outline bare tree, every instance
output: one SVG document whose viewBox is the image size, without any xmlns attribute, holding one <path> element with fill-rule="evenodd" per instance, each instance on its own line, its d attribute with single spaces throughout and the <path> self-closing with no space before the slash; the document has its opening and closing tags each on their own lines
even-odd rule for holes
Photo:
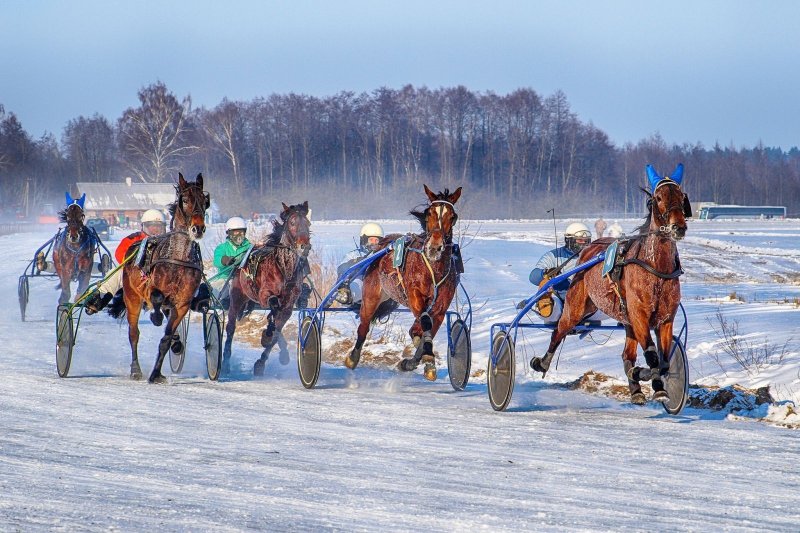
<svg viewBox="0 0 800 533">
<path fill-rule="evenodd" d="M 113 169 L 116 150 L 114 143 L 114 132 L 113 128 L 107 119 L 96 113 L 93 117 L 87 118 L 82 116 L 69 121 L 62 134 L 62 144 L 67 161 L 67 164 L 77 181 L 99 181 L 109 178 Z"/>
<path fill-rule="evenodd" d="M 191 112 L 191 100 L 188 96 L 179 102 L 162 81 L 139 90 L 138 96 L 141 107 L 126 109 L 118 123 L 120 148 L 124 160 L 131 172 L 144 182 L 160 182 L 173 171 L 178 169 L 181 158 L 191 154 L 197 150 L 190 137 L 190 125 L 188 120 Z"/>
</svg>

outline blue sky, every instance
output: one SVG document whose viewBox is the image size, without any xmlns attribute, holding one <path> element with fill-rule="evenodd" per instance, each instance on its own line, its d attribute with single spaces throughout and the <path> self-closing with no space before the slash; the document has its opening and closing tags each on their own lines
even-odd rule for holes
<svg viewBox="0 0 800 533">
<path fill-rule="evenodd" d="M 135 94 L 142 87 L 161 79 L 179 98 L 190 94 L 195 106 L 213 107 L 223 99 L 242 100 L 288 92 L 325 96 L 344 90 L 370 91 L 385 85 L 396 89 L 408 83 L 431 88 L 462 85 L 472 90 L 505 93 L 527 86 L 546 97 L 560 88 L 582 121 L 591 121 L 620 146 L 658 133 L 668 142 L 732 146 L 800 146 L 800 2 L 781 0 L 767 2 L 721 1 L 416 1 L 186 1 L 46 1 L 0 0 L 0 102 L 37 139 L 46 129 L 59 137 L 68 119 L 99 113 L 115 121 L 127 107 L 139 105 Z"/>
</svg>

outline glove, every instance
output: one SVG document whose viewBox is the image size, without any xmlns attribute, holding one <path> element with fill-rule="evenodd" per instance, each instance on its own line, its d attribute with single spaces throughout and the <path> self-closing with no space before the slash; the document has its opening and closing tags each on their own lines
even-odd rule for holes
<svg viewBox="0 0 800 533">
<path fill-rule="evenodd" d="M 228 266 L 230 265 L 234 262 L 234 258 L 230 256 L 222 256 L 221 261 L 221 262 L 223 266 Z"/>
</svg>

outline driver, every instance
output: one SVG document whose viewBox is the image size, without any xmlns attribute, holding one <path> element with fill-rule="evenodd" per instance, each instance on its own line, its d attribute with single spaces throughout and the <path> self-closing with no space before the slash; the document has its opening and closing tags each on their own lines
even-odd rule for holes
<svg viewBox="0 0 800 533">
<path fill-rule="evenodd" d="M 115 251 L 115 258 L 120 265 L 124 262 L 131 246 L 143 240 L 147 237 L 153 237 L 163 234 L 166 228 L 165 217 L 159 210 L 149 209 L 143 213 L 141 220 L 141 231 L 134 232 L 121 240 Z M 122 289 L 122 268 L 117 268 L 100 282 L 92 295 L 86 302 L 85 306 L 87 314 L 94 314 L 101 310 L 109 303 L 116 293 Z"/>
<path fill-rule="evenodd" d="M 345 261 L 337 267 L 337 276 L 340 277 L 351 267 L 371 254 L 376 250 L 381 239 L 384 235 L 383 228 L 378 224 L 374 222 L 368 222 L 361 227 L 359 234 L 359 244 L 357 248 L 348 253 L 345 257 Z M 360 276 L 340 286 L 335 297 L 336 301 L 344 305 L 349 305 L 360 304 L 362 297 L 362 292 L 363 278 Z"/>
</svg>

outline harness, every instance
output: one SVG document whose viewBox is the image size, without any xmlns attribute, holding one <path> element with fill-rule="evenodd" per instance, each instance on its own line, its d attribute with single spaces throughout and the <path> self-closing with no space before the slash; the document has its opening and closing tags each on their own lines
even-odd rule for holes
<svg viewBox="0 0 800 533">
<path fill-rule="evenodd" d="M 73 264 L 73 271 L 72 278 L 75 282 L 79 273 L 79 264 L 80 254 L 88 248 L 90 258 L 92 258 L 99 248 L 99 238 L 96 234 L 95 230 L 83 225 L 79 231 L 80 235 L 78 243 L 81 245 L 77 248 L 72 247 L 68 239 L 68 233 L 65 228 L 59 229 L 55 237 L 56 241 L 61 243 L 65 249 L 74 255 Z"/>
<path fill-rule="evenodd" d="M 201 250 L 197 242 L 190 238 L 188 232 L 181 230 L 174 230 L 165 234 L 154 237 L 148 237 L 133 245 L 138 247 L 134 264 L 141 269 L 143 277 L 147 277 L 158 264 L 170 264 L 192 269 L 202 272 L 203 270 Z M 187 257 L 187 260 L 174 258 L 174 255 Z M 188 250 L 186 244 L 187 240 L 189 242 Z"/>
</svg>

